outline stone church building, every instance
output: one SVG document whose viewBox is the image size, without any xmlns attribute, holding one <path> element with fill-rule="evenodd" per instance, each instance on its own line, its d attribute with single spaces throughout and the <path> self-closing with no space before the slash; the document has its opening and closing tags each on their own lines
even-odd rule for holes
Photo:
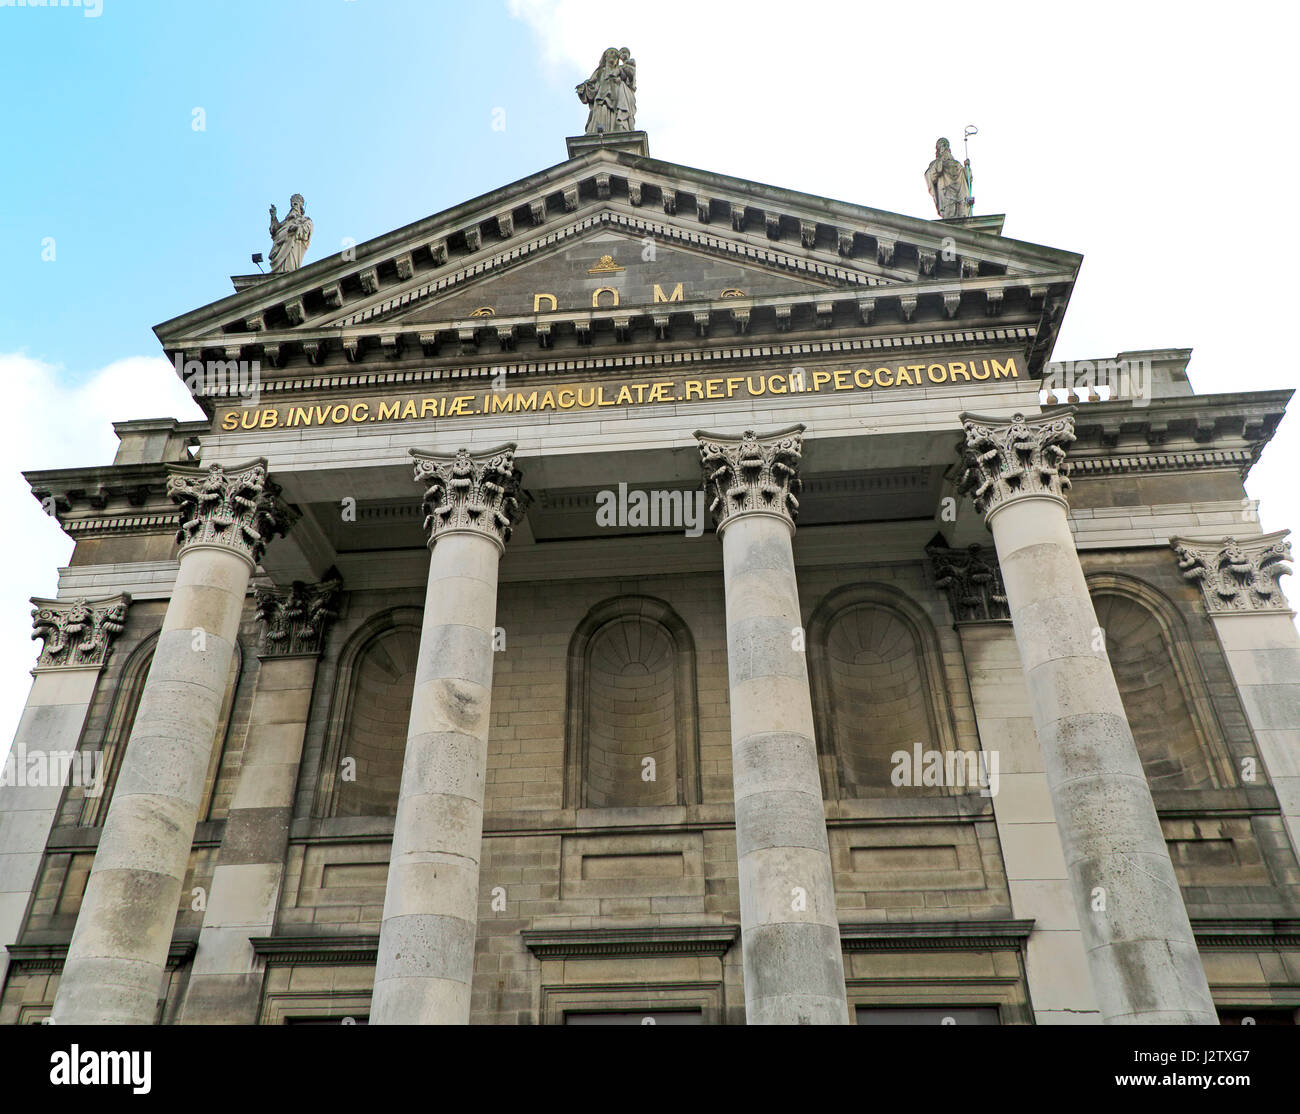
<svg viewBox="0 0 1300 1114">
<path fill-rule="evenodd" d="M 236 279 L 234 294 L 157 326 L 158 339 L 208 417 L 121 421 L 112 463 L 25 474 L 76 546 L 55 598 L 33 600 L 40 659 L 0 794 L 0 1023 L 25 1023 L 976 1024 L 1295 1022 L 1300 996 L 1300 640 L 1279 583 L 1291 554 L 1284 534 L 1262 534 L 1242 483 L 1281 421 L 1290 391 L 1192 392 L 1188 349 L 1133 352 L 1073 366 L 1050 362 L 1082 257 L 1003 236 L 1001 216 L 905 216 L 659 161 L 639 131 L 603 132 L 570 140 L 567 161 L 339 254 Z"/>
</svg>

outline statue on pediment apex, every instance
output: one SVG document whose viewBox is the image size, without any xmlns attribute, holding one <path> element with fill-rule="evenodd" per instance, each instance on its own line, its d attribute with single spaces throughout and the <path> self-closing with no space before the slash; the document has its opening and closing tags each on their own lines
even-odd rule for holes
<svg viewBox="0 0 1300 1114">
<path fill-rule="evenodd" d="M 925 172 L 925 180 L 939 216 L 944 219 L 970 217 L 973 201 L 971 194 L 971 176 L 969 159 L 963 164 L 958 162 L 951 152 L 949 140 L 941 137 L 936 144 L 935 157 Z"/>
<path fill-rule="evenodd" d="M 589 106 L 589 114 L 584 133 L 590 135 L 608 132 L 627 132 L 635 130 L 635 112 L 636 64 L 627 47 L 619 49 L 610 47 L 604 51 L 600 63 L 589 79 L 577 86 L 576 91 L 581 102 Z"/>
<path fill-rule="evenodd" d="M 291 210 L 283 221 L 277 219 L 276 205 L 270 206 L 270 233 L 273 243 L 270 255 L 272 273 L 281 273 L 295 270 L 300 267 L 312 235 L 313 223 L 305 214 L 303 195 L 295 193 L 291 198 Z"/>
</svg>

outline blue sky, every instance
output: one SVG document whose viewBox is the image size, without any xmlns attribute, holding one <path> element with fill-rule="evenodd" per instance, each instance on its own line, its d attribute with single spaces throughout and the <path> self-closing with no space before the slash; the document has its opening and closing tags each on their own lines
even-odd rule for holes
<svg viewBox="0 0 1300 1114">
<path fill-rule="evenodd" d="M 274 202 L 283 216 L 291 193 L 303 192 L 317 232 L 309 260 L 338 251 L 344 235 L 362 241 L 564 159 L 563 136 L 580 129 L 581 118 L 560 87 L 540 96 L 531 60 L 538 51 L 530 28 L 495 5 L 337 0 L 306 2 L 103 0 L 102 15 L 92 19 L 76 8 L 0 9 L 6 60 L 0 71 L 5 149 L 22 169 L 4 182 L 0 237 L 5 263 L 5 297 L 0 303 L 0 348 L 65 365 L 73 377 L 121 357 L 158 352 L 152 325 L 232 292 L 228 276 L 253 270 L 250 253 L 267 250 L 267 207 Z M 41 259 L 44 238 L 55 237 L 55 261 Z M 495 108 L 504 108 L 504 131 L 491 128 Z M 205 113 L 205 130 L 195 130 L 195 108 Z"/>
<path fill-rule="evenodd" d="M 1085 259 L 1055 353 L 1057 359 L 1095 359 L 1138 348 L 1193 347 L 1190 378 L 1199 393 L 1296 387 L 1299 376 L 1289 331 L 1297 300 L 1290 192 L 1300 173 L 1292 143 L 1294 43 L 1300 36 L 1300 5 L 1243 8 L 1229 17 L 1191 5 L 1100 0 L 1073 9 L 1017 0 L 976 7 L 952 0 L 917 5 L 841 0 L 713 2 L 674 8 L 622 0 L 201 0 L 105 0 L 94 19 L 78 7 L 16 7 L 0 0 L 0 123 L 7 169 L 0 183 L 0 364 L 9 421 L 0 442 L 0 510 L 11 545 L 0 547 L 0 752 L 11 741 L 34 661 L 27 597 L 52 596 L 73 544 L 33 501 L 20 470 L 110 463 L 116 447 L 112 420 L 198 414 L 161 354 L 151 327 L 231 293 L 229 275 L 252 271 L 251 252 L 268 252 L 267 209 L 301 191 L 315 227 L 308 263 L 564 160 L 564 137 L 581 131 L 586 114 L 573 92 L 608 45 L 630 46 L 638 62 L 638 119 L 655 157 L 919 217 L 934 216 L 921 177 L 940 134 L 959 144 L 964 124 L 980 126 L 971 146 L 977 213 L 1006 213 L 1005 235 L 1083 253 Z M 1300 526 L 1300 420 L 1291 412 L 1247 482 L 1266 531 Z"/>
</svg>

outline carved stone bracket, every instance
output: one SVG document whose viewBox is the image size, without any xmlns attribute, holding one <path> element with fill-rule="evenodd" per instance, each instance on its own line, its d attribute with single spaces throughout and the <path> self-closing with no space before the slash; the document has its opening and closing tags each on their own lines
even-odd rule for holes
<svg viewBox="0 0 1300 1114">
<path fill-rule="evenodd" d="M 965 466 L 958 484 L 959 493 L 970 493 L 978 512 L 987 515 L 1008 500 L 1019 496 L 1048 494 L 1063 498 L 1070 485 L 1064 447 L 1075 440 L 1073 410 L 1027 419 L 1021 413 L 1011 419 L 991 418 L 965 413 L 961 415 L 965 436 L 963 452 Z"/>
<path fill-rule="evenodd" d="M 268 479 L 265 459 L 259 459 L 246 464 L 227 468 L 215 463 L 207 466 L 168 465 L 167 495 L 181 506 L 182 522 L 177 535 L 182 554 L 193 545 L 215 545 L 231 549 L 257 565 L 271 537 L 287 533 L 292 515 L 279 497 L 280 487 Z"/>
<path fill-rule="evenodd" d="M 113 641 L 124 629 L 131 596 L 123 593 L 116 596 L 98 600 L 59 600 L 32 598 L 33 639 L 43 639 L 43 644 L 36 668 L 69 668 L 102 667 L 110 654 Z"/>
<path fill-rule="evenodd" d="M 937 586 L 947 594 L 952 613 L 957 623 L 975 621 L 1010 621 L 1009 605 L 995 551 L 973 544 L 965 549 L 951 549 L 940 536 L 926 547 Z"/>
<path fill-rule="evenodd" d="M 513 527 L 522 517 L 528 498 L 521 488 L 522 473 L 514 465 L 515 444 L 507 444 L 475 455 L 463 448 L 450 455 L 409 450 L 414 460 L 414 480 L 427 486 L 422 505 L 425 513 L 424 527 L 432 547 L 440 534 L 456 531 L 472 531 L 489 538 L 502 547 L 510 539 Z"/>
<path fill-rule="evenodd" d="M 337 617 L 343 581 L 335 569 L 331 569 L 319 584 L 309 585 L 297 580 L 288 589 L 258 588 L 255 594 L 256 611 L 262 627 L 261 647 L 263 656 L 276 657 L 319 654 L 330 622 Z"/>
<path fill-rule="evenodd" d="M 1199 584 L 1207 611 L 1213 614 L 1233 614 L 1259 612 L 1289 612 L 1289 604 L 1279 584 L 1281 576 L 1291 574 L 1292 553 L 1287 530 L 1245 539 L 1225 538 L 1221 542 L 1199 543 L 1176 537 L 1169 539 L 1184 578 Z"/>
<path fill-rule="evenodd" d="M 800 424 L 760 436 L 753 431 L 746 431 L 739 438 L 697 431 L 706 490 L 712 495 L 710 508 L 719 533 L 735 518 L 748 513 L 764 513 L 784 518 L 793 529 L 799 506 L 797 495 L 803 487 L 797 473 L 801 459 L 804 425 Z"/>
</svg>

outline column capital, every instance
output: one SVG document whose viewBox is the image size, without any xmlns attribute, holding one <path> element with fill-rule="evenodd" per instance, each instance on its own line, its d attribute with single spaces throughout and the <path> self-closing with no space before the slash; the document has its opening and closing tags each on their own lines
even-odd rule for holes
<svg viewBox="0 0 1300 1114">
<path fill-rule="evenodd" d="M 36 669 L 103 667 L 111 651 L 112 643 L 124 628 L 131 599 L 129 594 L 123 593 L 116 596 L 98 600 L 58 600 L 32 597 L 33 639 L 43 639 L 43 644 Z"/>
<path fill-rule="evenodd" d="M 961 447 L 965 467 L 959 480 L 958 492 L 970 494 L 977 510 L 986 517 L 1010 500 L 1027 496 L 1052 496 L 1064 502 L 1064 492 L 1070 488 L 1064 447 L 1075 441 L 1073 407 L 1047 415 L 1027 418 L 1019 412 L 1009 419 L 964 413 L 960 416 L 966 439 Z"/>
<path fill-rule="evenodd" d="M 1292 559 L 1289 531 L 1284 530 L 1245 539 L 1228 538 L 1199 542 L 1176 537 L 1169 539 L 1184 579 L 1199 584 L 1207 611 L 1212 614 L 1289 613 L 1290 608 L 1279 582 L 1281 576 L 1291 574 L 1289 563 Z"/>
<path fill-rule="evenodd" d="M 337 617 L 343 578 L 332 568 L 320 583 L 311 585 L 296 580 L 288 588 L 260 587 L 255 590 L 255 603 L 257 615 L 262 627 L 261 657 L 315 656 L 320 653 L 329 623 Z"/>
<path fill-rule="evenodd" d="M 747 429 L 741 436 L 717 434 L 697 430 L 694 434 L 698 442 L 705 485 L 711 496 L 710 509 L 719 534 L 736 518 L 753 513 L 782 518 L 792 532 L 799 508 L 797 494 L 803 489 L 798 473 L 802 453 L 804 424 L 797 424 L 763 435 Z"/>
<path fill-rule="evenodd" d="M 177 535 L 182 555 L 191 547 L 210 546 L 227 549 L 245 558 L 254 567 L 259 563 L 271 538 L 287 533 L 292 515 L 280 498 L 280 488 L 268 478 L 266 459 L 260 458 L 240 466 L 168 464 L 167 495 L 181 506 L 182 522 Z"/>
<path fill-rule="evenodd" d="M 510 539 L 514 525 L 522 518 L 528 497 L 521 489 L 522 474 L 514 462 L 515 443 L 509 443 L 490 450 L 474 453 L 464 447 L 451 454 L 428 453 L 413 449 L 409 450 L 414 460 L 414 480 L 427 486 L 422 504 L 425 512 L 424 528 L 429 533 L 429 545 L 433 546 L 441 535 L 457 532 L 475 533 L 495 542 L 501 550 Z"/>
<path fill-rule="evenodd" d="M 949 548 L 945 540 L 939 535 L 925 548 L 937 586 L 947 594 L 951 611 L 956 623 L 979 621 L 1010 621 L 1009 604 L 995 550 L 974 543 L 962 550 Z"/>
</svg>

